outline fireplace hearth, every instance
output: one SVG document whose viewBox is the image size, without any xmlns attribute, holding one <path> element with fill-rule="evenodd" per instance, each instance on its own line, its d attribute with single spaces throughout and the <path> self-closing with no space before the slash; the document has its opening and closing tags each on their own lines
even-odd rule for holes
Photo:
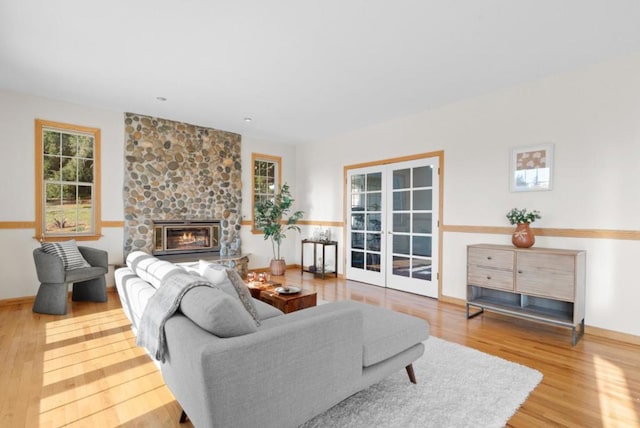
<svg viewBox="0 0 640 428">
<path fill-rule="evenodd" d="M 164 255 L 198 253 L 219 253 L 220 249 L 220 220 L 154 220 L 154 240 L 153 255 Z"/>
</svg>

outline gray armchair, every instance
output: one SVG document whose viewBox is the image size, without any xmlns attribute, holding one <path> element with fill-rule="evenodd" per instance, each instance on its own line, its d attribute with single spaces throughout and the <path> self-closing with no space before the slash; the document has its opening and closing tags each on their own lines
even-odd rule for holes
<svg viewBox="0 0 640 428">
<path fill-rule="evenodd" d="M 79 251 L 91 267 L 82 268 L 65 271 L 62 259 L 58 256 L 46 253 L 40 248 L 34 249 L 33 253 L 38 279 L 41 283 L 33 305 L 33 312 L 56 315 L 67 314 L 67 302 L 68 284 L 73 283 L 72 301 L 83 301 L 106 302 L 107 298 L 105 275 L 108 269 L 108 252 L 88 247 L 78 246 Z"/>
</svg>

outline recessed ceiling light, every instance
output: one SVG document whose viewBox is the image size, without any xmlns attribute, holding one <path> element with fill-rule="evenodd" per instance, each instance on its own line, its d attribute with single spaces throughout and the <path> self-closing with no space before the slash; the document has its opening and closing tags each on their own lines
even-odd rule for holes
<svg viewBox="0 0 640 428">
<path fill-rule="evenodd" d="M 250 117 L 245 117 L 244 120 L 247 124 L 248 123 L 252 121 L 253 119 Z"/>
<path fill-rule="evenodd" d="M 157 100 L 162 102 L 167 101 L 167 98 L 159 96 L 155 98 L 157 99 Z"/>
</svg>

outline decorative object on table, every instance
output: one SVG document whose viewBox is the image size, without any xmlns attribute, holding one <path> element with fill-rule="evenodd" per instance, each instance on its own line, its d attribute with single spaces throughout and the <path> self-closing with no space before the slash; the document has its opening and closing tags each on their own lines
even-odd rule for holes
<svg viewBox="0 0 640 428">
<path fill-rule="evenodd" d="M 513 208 L 506 215 L 511 225 L 516 225 L 516 229 L 512 236 L 512 241 L 513 245 L 519 248 L 528 248 L 534 245 L 535 241 L 535 237 L 530 228 L 530 224 L 536 220 L 541 218 L 539 211 L 535 210 L 528 212 L 526 208 L 522 209 Z"/>
<path fill-rule="evenodd" d="M 511 192 L 550 190 L 552 189 L 553 163 L 553 144 L 544 144 L 540 145 L 516 148 L 512 149 L 510 167 L 510 188 Z"/>
<path fill-rule="evenodd" d="M 280 294 L 296 294 L 301 292 L 301 288 L 293 286 L 280 286 L 282 287 L 278 287 L 274 290 Z"/>
<path fill-rule="evenodd" d="M 266 200 L 257 203 L 255 207 L 254 219 L 257 228 L 263 231 L 265 240 L 270 239 L 272 243 L 273 255 L 270 265 L 271 275 L 284 275 L 286 268 L 285 260 L 280 255 L 280 245 L 283 239 L 286 237 L 285 232 L 289 230 L 296 230 L 300 233 L 300 229 L 296 224 L 303 216 L 303 211 L 296 211 L 290 214 L 291 208 L 294 201 L 290 193 L 289 186 L 285 183 L 280 187 L 280 192 L 276 194 L 273 200 Z"/>
</svg>

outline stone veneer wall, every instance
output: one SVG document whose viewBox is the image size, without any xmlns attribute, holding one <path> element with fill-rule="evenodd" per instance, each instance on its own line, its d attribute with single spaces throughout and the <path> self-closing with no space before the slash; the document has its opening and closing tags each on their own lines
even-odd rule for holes
<svg viewBox="0 0 640 428">
<path fill-rule="evenodd" d="M 130 113 L 125 113 L 125 137 L 124 217 L 125 221 L 124 252 L 125 256 L 133 250 L 142 250 L 150 253 L 153 248 L 153 220 L 216 219 L 221 220 L 221 239 L 233 243 L 239 235 L 241 224 L 241 136 L 237 134 L 163 119 Z"/>
</svg>

